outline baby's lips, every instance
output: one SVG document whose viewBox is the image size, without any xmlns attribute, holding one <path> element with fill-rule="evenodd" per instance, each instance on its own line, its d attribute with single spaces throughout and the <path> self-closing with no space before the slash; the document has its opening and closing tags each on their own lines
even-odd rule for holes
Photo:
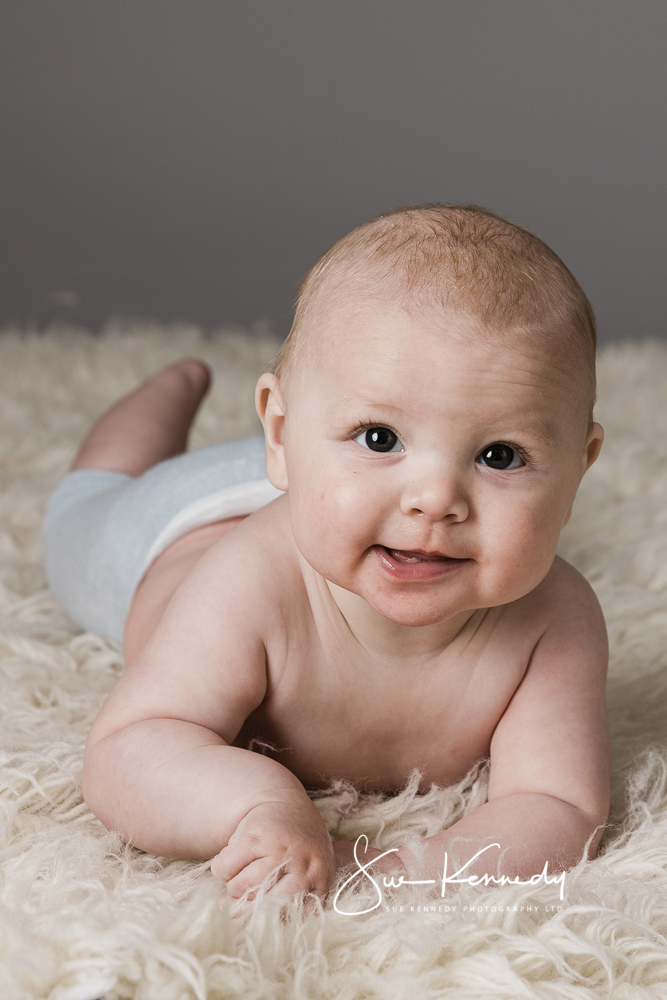
<svg viewBox="0 0 667 1000">
<path fill-rule="evenodd" d="M 432 562 L 444 561 L 453 558 L 441 553 L 429 553 L 417 550 L 404 550 L 394 549 L 386 547 L 386 550 L 391 557 L 397 561 L 405 563 Z"/>
<path fill-rule="evenodd" d="M 417 550 L 404 550 L 377 545 L 372 548 L 382 570 L 387 573 L 396 580 L 418 582 L 424 582 L 440 578 L 458 570 L 462 566 L 470 562 L 468 558 L 460 558 L 448 556 L 438 552 L 429 552 Z"/>
</svg>

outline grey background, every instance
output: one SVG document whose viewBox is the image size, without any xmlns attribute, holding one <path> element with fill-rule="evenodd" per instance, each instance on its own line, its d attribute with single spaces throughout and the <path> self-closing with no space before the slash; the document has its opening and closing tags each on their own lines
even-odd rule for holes
<svg viewBox="0 0 667 1000">
<path fill-rule="evenodd" d="M 266 319 L 285 334 L 294 290 L 302 273 L 327 246 L 359 222 L 396 205 L 438 200 L 477 202 L 533 228 L 564 258 L 594 302 L 603 339 L 667 335 L 665 189 L 667 140 L 665 84 L 667 5 L 661 0 L 156 0 L 0 0 L 0 320 L 40 324 L 68 316 L 96 326 L 113 314 L 194 320 L 209 326 L 231 321 L 248 325 Z"/>
</svg>

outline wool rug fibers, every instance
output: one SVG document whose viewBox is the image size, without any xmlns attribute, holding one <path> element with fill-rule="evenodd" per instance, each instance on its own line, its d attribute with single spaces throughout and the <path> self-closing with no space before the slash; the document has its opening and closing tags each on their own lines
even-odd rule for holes
<svg viewBox="0 0 667 1000">
<path fill-rule="evenodd" d="M 124 666 L 116 645 L 75 629 L 44 585 L 39 526 L 47 495 L 64 472 L 89 424 L 106 406 L 152 371 L 181 356 L 196 354 L 212 364 L 217 381 L 194 430 L 193 447 L 257 431 L 252 405 L 253 383 L 276 349 L 275 341 L 231 331 L 205 337 L 194 327 L 116 323 L 98 337 L 65 327 L 37 334 L 6 331 L 0 338 L 0 697 L 2 756 L 0 787 L 0 997 L 4 1000 L 120 1000 L 307 998 L 430 998 L 514 1000 L 529 998 L 644 1000 L 667 997 L 667 412 L 664 406 L 667 344 L 616 344 L 601 352 L 599 418 L 608 432 L 603 454 L 584 481 L 560 549 L 594 585 L 606 613 L 611 641 L 609 708 L 613 747 L 613 797 L 610 823 L 597 858 L 567 873 L 561 902 L 558 885 L 471 887 L 406 887 L 384 892 L 380 906 L 370 884 L 341 892 L 339 910 L 369 909 L 355 916 L 337 913 L 330 901 L 316 914 L 282 913 L 267 896 L 242 917 L 232 920 L 206 864 L 160 859 L 124 845 L 91 814 L 81 799 L 80 780 L 84 740 L 92 720 Z M 334 836 L 353 839 L 362 832 L 384 850 L 443 829 L 485 798 L 483 767 L 457 786 L 417 795 L 414 780 L 398 797 L 360 796 L 343 784 L 318 797 L 317 804 Z"/>
</svg>

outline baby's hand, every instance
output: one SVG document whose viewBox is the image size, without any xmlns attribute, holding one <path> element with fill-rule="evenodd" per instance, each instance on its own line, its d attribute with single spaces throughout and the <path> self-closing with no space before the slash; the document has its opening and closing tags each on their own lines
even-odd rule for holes
<svg viewBox="0 0 667 1000">
<path fill-rule="evenodd" d="M 239 824 L 227 845 L 211 862 L 211 871 L 216 877 L 226 882 L 235 902 L 248 890 L 259 886 L 267 875 L 278 866 L 282 866 L 278 880 L 271 891 L 292 896 L 302 893 L 312 892 L 321 897 L 329 890 L 335 868 L 333 846 L 327 830 L 316 808 L 306 795 L 287 793 L 280 799 L 263 803 L 250 810 Z"/>
</svg>

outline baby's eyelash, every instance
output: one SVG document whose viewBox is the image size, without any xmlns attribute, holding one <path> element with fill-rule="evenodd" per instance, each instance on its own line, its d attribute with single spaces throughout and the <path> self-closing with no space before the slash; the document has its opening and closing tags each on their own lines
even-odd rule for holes
<svg viewBox="0 0 667 1000">
<path fill-rule="evenodd" d="M 365 422 L 359 425 L 349 433 L 348 438 L 352 441 L 364 432 L 369 430 L 372 428 L 382 427 L 392 431 L 400 439 L 400 433 L 390 424 L 386 422 L 377 420 Z"/>
<path fill-rule="evenodd" d="M 527 448 L 511 442 L 511 441 L 503 439 L 497 439 L 490 444 L 503 446 L 511 449 L 519 456 L 526 466 L 533 464 L 533 455 Z"/>
<path fill-rule="evenodd" d="M 394 433 L 400 441 L 402 440 L 401 435 L 395 427 L 384 421 L 370 420 L 357 425 L 347 436 L 349 440 L 354 440 L 366 431 L 372 428 L 381 427 L 386 428 Z M 533 465 L 534 458 L 532 452 L 525 447 L 514 443 L 508 440 L 499 440 L 492 443 L 504 445 L 515 451 L 526 465 Z"/>
<path fill-rule="evenodd" d="M 532 455 L 525 447 L 519 446 L 510 442 L 503 441 L 501 442 L 497 442 L 511 448 L 519 455 L 526 465 L 530 465 L 533 463 L 533 459 Z"/>
</svg>

